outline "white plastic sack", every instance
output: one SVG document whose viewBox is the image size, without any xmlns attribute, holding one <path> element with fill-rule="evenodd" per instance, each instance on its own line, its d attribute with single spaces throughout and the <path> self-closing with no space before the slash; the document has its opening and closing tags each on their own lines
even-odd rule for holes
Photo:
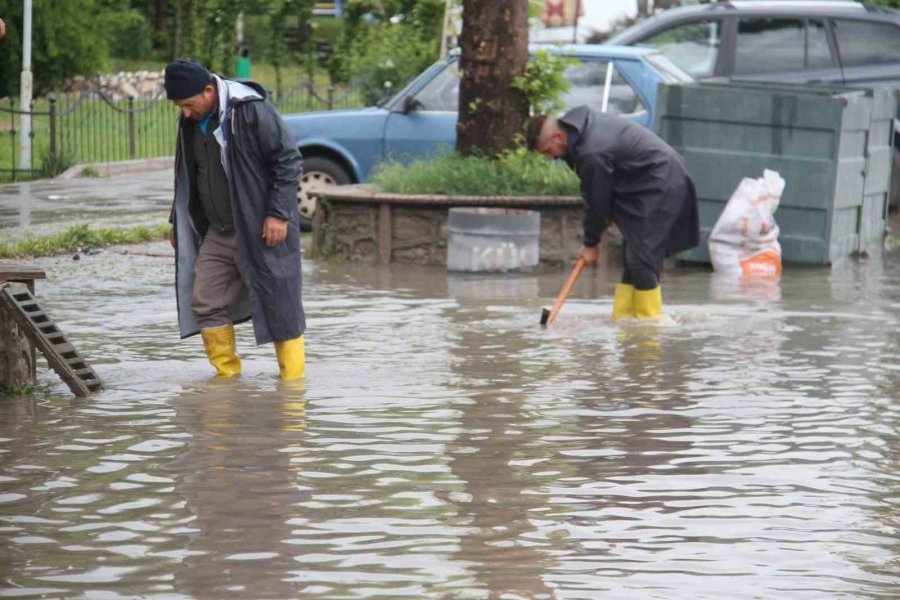
<svg viewBox="0 0 900 600">
<path fill-rule="evenodd" d="M 744 178 L 732 195 L 710 234 L 709 243 L 710 257 L 715 271 L 748 276 L 777 277 L 781 272 L 781 247 L 778 240 L 779 228 L 774 218 L 786 182 L 777 172 L 766 169 L 760 179 Z"/>
</svg>

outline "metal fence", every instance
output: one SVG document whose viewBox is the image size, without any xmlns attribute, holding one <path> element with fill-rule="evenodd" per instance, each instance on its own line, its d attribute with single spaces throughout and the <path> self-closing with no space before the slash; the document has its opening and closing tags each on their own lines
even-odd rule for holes
<svg viewBox="0 0 900 600">
<path fill-rule="evenodd" d="M 47 176 L 56 174 L 75 164 L 108 162 L 173 155 L 178 113 L 162 92 L 149 99 L 111 99 L 97 89 L 89 92 L 54 95 L 35 100 L 26 112 L 11 98 L 0 101 L 0 180 L 14 180 L 24 177 Z M 280 95 L 270 92 L 270 98 L 281 114 L 364 107 L 371 96 L 359 83 L 343 86 L 316 86 L 310 81 L 301 81 Z M 23 115 L 31 115 L 32 167 L 26 170 L 20 167 L 20 120 Z"/>
</svg>

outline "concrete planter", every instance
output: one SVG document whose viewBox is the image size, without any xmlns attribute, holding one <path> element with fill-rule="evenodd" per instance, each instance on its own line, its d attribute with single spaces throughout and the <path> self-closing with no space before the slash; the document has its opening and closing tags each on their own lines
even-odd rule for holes
<svg viewBox="0 0 900 600">
<path fill-rule="evenodd" d="M 540 260 L 542 264 L 560 265 L 573 260 L 582 246 L 583 201 L 577 196 L 471 196 L 415 195 L 384 193 L 369 185 L 346 186 L 324 186 L 316 190 L 320 202 L 314 218 L 314 230 L 311 250 L 316 256 L 344 258 L 374 263 L 406 263 L 428 265 L 446 265 L 448 241 L 448 211 L 454 207 L 501 207 L 540 211 Z M 606 242 L 600 250 L 605 251 Z"/>
</svg>

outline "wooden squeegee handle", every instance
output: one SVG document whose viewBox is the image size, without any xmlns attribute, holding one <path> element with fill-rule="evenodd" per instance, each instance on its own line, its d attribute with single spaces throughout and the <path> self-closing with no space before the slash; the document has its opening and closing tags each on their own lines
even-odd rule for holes
<svg viewBox="0 0 900 600">
<path fill-rule="evenodd" d="M 555 318 L 573 287 L 578 278 L 581 274 L 586 264 L 584 259 L 579 256 L 573 269 L 558 295 L 547 319 L 548 326 Z"/>
</svg>

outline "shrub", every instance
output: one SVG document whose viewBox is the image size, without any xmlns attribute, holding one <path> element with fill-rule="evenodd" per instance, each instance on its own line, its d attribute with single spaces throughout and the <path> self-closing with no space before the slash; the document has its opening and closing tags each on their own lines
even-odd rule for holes
<svg viewBox="0 0 900 600">
<path fill-rule="evenodd" d="M 110 50 L 112 55 L 118 58 L 141 59 L 151 57 L 154 33 L 151 25 L 146 18 L 138 10 L 130 9 L 119 12 L 111 12 L 104 15 L 102 28 L 106 30 L 110 41 Z"/>
<path fill-rule="evenodd" d="M 512 85 L 525 93 L 529 102 L 531 114 L 554 113 L 561 111 L 565 106 L 560 96 L 571 89 L 571 84 L 565 76 L 565 70 L 570 66 L 580 63 L 576 58 L 558 53 L 552 53 L 546 49 L 538 49 L 528 63 L 525 75 L 513 78 Z"/>
<path fill-rule="evenodd" d="M 456 154 L 447 154 L 434 159 L 415 161 L 407 166 L 396 162 L 383 163 L 369 180 L 388 192 L 415 194 L 486 195 L 579 195 L 579 182 L 575 173 L 562 163 L 547 160 L 541 155 L 519 148 L 503 154 L 496 160 L 478 156 L 462 157 Z"/>
</svg>

